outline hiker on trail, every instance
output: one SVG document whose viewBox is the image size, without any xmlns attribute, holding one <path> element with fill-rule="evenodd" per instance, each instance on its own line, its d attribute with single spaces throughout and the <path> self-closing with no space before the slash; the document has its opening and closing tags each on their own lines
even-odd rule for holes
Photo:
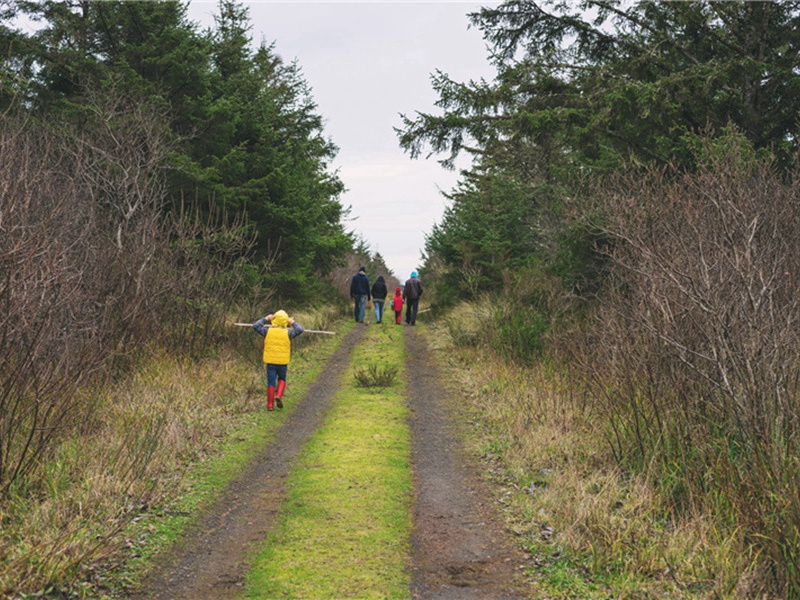
<svg viewBox="0 0 800 600">
<path fill-rule="evenodd" d="M 371 291 L 376 319 L 376 323 L 381 324 L 383 315 L 385 299 L 388 293 L 388 291 L 383 276 L 379 276 L 373 285 Z"/>
<path fill-rule="evenodd" d="M 423 287 L 421 282 L 417 277 L 417 271 L 412 271 L 408 280 L 406 280 L 403 293 L 403 297 L 406 302 L 406 323 L 410 325 L 415 325 L 418 310 L 419 300 L 423 292 Z"/>
<path fill-rule="evenodd" d="M 363 323 L 364 321 L 366 303 L 370 298 L 370 283 L 366 273 L 365 267 L 361 266 L 357 274 L 353 276 L 350 288 L 350 296 L 354 301 L 354 315 L 356 323 Z"/>
<path fill-rule="evenodd" d="M 292 318 L 283 309 L 261 318 L 252 325 L 253 329 L 264 337 L 263 361 L 266 366 L 267 386 L 267 410 L 272 411 L 276 404 L 279 409 L 283 408 L 282 398 L 286 385 L 287 369 L 291 354 L 291 340 L 303 333 L 303 327 Z"/>
<path fill-rule="evenodd" d="M 392 301 L 392 309 L 394 310 L 396 318 L 396 324 L 401 326 L 401 319 L 402 315 L 403 303 L 402 291 L 400 287 L 397 287 L 395 291 L 395 295 Z"/>
</svg>

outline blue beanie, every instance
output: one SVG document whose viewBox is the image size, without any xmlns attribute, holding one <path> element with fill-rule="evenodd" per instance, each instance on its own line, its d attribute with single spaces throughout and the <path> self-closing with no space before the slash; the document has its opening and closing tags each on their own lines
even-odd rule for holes
<svg viewBox="0 0 800 600">
<path fill-rule="evenodd" d="M 412 271 L 410 275 L 411 278 L 415 278 L 417 277 L 417 273 L 416 271 Z"/>
</svg>

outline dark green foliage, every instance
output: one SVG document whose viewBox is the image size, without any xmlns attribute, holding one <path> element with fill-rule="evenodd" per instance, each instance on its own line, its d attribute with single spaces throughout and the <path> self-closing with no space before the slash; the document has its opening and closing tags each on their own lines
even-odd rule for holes
<svg viewBox="0 0 800 600">
<path fill-rule="evenodd" d="M 495 338 L 500 352 L 507 357 L 512 359 L 530 363 L 540 359 L 546 347 L 546 335 L 550 327 L 550 317 L 527 307 L 518 306 L 498 324 L 499 336 Z"/>
<path fill-rule="evenodd" d="M 428 150 L 445 155 L 441 163 L 451 167 L 457 154 L 466 152 L 475 157 L 475 165 L 452 196 L 453 204 L 428 238 L 426 276 L 446 287 L 446 294 L 474 295 L 475 289 L 492 290 L 507 286 L 503 273 L 534 262 L 562 275 L 572 291 L 586 294 L 596 291 L 603 264 L 593 246 L 604 241 L 580 224 L 585 202 L 581 194 L 585 179 L 615 171 L 630 163 L 676 164 L 689 169 L 696 167 L 692 140 L 705 131 L 719 132 L 734 123 L 757 149 L 773 149 L 781 166 L 788 166 L 797 147 L 796 117 L 800 112 L 800 31 L 798 2 L 718 3 L 585 1 L 578 4 L 511 0 L 470 15 L 492 48 L 497 74 L 494 80 L 460 83 L 437 71 L 432 80 L 441 114 L 416 113 L 398 132 L 401 145 L 415 158 Z"/>
<path fill-rule="evenodd" d="M 639 160 L 673 160 L 679 151 L 682 133 L 721 128 L 733 121 L 759 147 L 776 146 L 787 158 L 796 145 L 793 134 L 800 101 L 800 76 L 796 71 L 800 37 L 798 3 L 639 3 L 628 5 L 618 1 L 590 0 L 574 5 L 511 0 L 495 8 L 485 8 L 471 16 L 493 48 L 498 72 L 495 82 L 457 83 L 440 73 L 433 79 L 445 116 L 419 114 L 415 120 L 406 119 L 400 143 L 417 156 L 427 143 L 434 152 L 457 152 L 471 147 L 494 155 L 524 142 L 549 153 L 550 170 L 570 165 L 606 170 L 633 156 Z"/>
<path fill-rule="evenodd" d="M 283 297 L 306 298 L 320 291 L 316 281 L 338 263 L 353 243 L 340 222 L 346 213 L 339 200 L 344 185 L 328 168 L 338 149 L 323 136 L 321 119 L 297 64 L 285 64 L 272 46 L 263 44 L 253 51 L 247 8 L 230 0 L 221 0 L 214 29 L 201 33 L 187 19 L 185 6 L 179 2 L 95 2 L 77 0 L 70 2 L 11 2 L 3 17 L 26 14 L 40 23 L 35 34 L 27 35 L 8 26 L 0 29 L 4 72 L 17 82 L 0 90 L 0 102 L 7 106 L 15 98 L 39 118 L 85 123 L 91 107 L 83 101 L 88 89 L 102 96 L 112 87 L 115 93 L 147 98 L 151 104 L 162 107 L 168 121 L 174 149 L 169 159 L 169 203 L 176 209 L 187 201 L 206 214 L 245 214 L 257 234 L 252 258 L 268 275 L 261 285 Z"/>
<path fill-rule="evenodd" d="M 484 176 L 469 174 L 450 197 L 453 202 L 446 210 L 441 223 L 435 226 L 426 241 L 426 251 L 430 257 L 434 255 L 455 268 L 449 277 L 441 282 L 456 292 L 472 297 L 484 292 L 501 289 L 503 276 L 528 264 L 534 259 L 536 246 L 541 236 L 537 219 L 538 199 L 522 186 L 519 181 L 501 174 Z"/>
</svg>

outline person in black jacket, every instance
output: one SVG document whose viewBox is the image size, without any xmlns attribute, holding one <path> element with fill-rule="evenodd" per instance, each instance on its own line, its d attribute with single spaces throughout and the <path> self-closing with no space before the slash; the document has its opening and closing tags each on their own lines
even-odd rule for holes
<svg viewBox="0 0 800 600">
<path fill-rule="evenodd" d="M 412 271 L 408 280 L 406 280 L 403 293 L 403 298 L 406 303 L 406 323 L 410 325 L 415 325 L 418 310 L 419 300 L 423 292 L 423 287 L 421 282 L 417 277 L 417 271 Z"/>
<path fill-rule="evenodd" d="M 388 293 L 385 281 L 383 276 L 379 276 L 371 288 L 371 292 L 376 319 L 376 323 L 380 324 L 382 321 L 385 299 Z"/>
<path fill-rule="evenodd" d="M 366 303 L 370 298 L 370 283 L 366 274 L 366 270 L 363 265 L 359 270 L 357 274 L 353 276 L 350 289 L 350 296 L 354 301 L 354 315 L 356 322 L 363 323 L 364 319 Z"/>
</svg>

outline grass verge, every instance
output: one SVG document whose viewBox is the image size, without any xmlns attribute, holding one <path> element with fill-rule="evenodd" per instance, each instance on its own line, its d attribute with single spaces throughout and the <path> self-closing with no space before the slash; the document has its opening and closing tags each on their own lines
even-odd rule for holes
<svg viewBox="0 0 800 600">
<path fill-rule="evenodd" d="M 706 515 L 689 515 L 678 522 L 671 514 L 666 501 L 658 495 L 645 477 L 618 472 L 603 435 L 596 427 L 591 405 L 573 393 L 561 375 L 542 365 L 523 366 L 505 361 L 483 348 L 454 347 L 440 329 L 431 341 L 458 395 L 465 434 L 475 453 L 483 458 L 485 470 L 495 485 L 497 500 L 529 561 L 528 573 L 538 594 L 548 598 L 690 598 L 731 597 L 735 582 L 725 573 L 741 576 L 737 569 L 746 567 L 741 547 Z"/>
<path fill-rule="evenodd" d="M 408 568 L 411 490 L 410 443 L 402 379 L 404 352 L 402 329 L 387 325 L 371 326 L 354 352 L 350 367 L 341 376 L 341 390 L 335 397 L 324 424 L 303 450 L 287 482 L 289 497 L 282 510 L 281 522 L 255 559 L 248 577 L 247 587 L 250 598 L 400 598 L 409 598 L 409 573 Z M 356 381 L 355 372 L 373 364 L 383 372 L 395 370 L 400 375 L 387 387 L 364 385 Z"/>
<path fill-rule="evenodd" d="M 193 520 L 198 509 L 208 504 L 269 440 L 307 386 L 315 380 L 326 357 L 334 352 L 342 336 L 322 336 L 298 345 L 291 365 L 286 411 L 267 414 L 264 408 L 264 373 L 260 363 L 259 336 L 243 329 L 239 343 L 210 353 L 199 361 L 154 351 L 130 378 L 91 392 L 91 408 L 85 420 L 63 434 L 60 445 L 41 464 L 36 478 L 16 486 L 0 506 L 0 597 L 112 597 L 137 581 L 157 553 L 164 551 Z M 303 325 L 316 327 L 314 315 L 297 315 Z M 340 334 L 351 326 L 343 325 Z"/>
</svg>

